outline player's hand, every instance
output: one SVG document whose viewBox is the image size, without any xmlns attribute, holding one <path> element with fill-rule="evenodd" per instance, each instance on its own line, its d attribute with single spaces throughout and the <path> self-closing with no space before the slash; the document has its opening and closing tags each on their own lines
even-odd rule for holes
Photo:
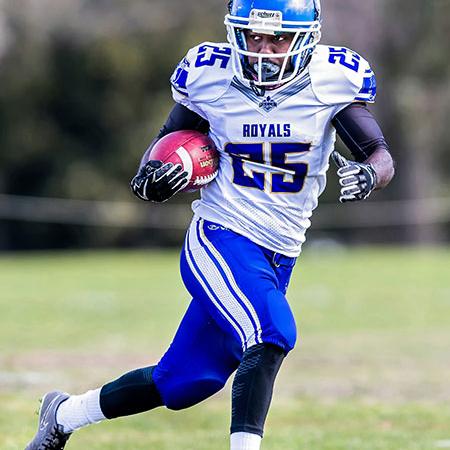
<svg viewBox="0 0 450 450">
<path fill-rule="evenodd" d="M 188 184 L 187 172 L 183 172 L 181 165 L 175 165 L 171 163 L 164 164 L 160 161 L 156 160 L 151 160 L 141 167 L 135 177 L 131 180 L 130 185 L 133 192 L 137 197 L 145 201 L 164 202 L 181 190 Z"/>
<path fill-rule="evenodd" d="M 339 182 L 341 186 L 340 197 L 339 199 L 341 203 L 363 200 L 369 197 L 370 194 L 376 186 L 377 182 L 377 178 L 375 170 L 371 165 L 348 160 L 341 155 L 337 151 L 333 151 L 332 156 L 333 160 L 338 168 L 337 174 L 339 177 Z"/>
</svg>

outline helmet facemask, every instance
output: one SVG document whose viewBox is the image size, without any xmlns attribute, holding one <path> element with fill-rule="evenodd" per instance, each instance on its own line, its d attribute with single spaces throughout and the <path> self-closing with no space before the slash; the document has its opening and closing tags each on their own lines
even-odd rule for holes
<svg viewBox="0 0 450 450">
<path fill-rule="evenodd" d="M 306 66 L 314 48 L 320 40 L 320 21 L 306 22 L 288 22 L 282 20 L 282 13 L 277 11 L 270 11 L 252 10 L 249 18 L 245 18 L 229 15 L 225 18 L 229 41 L 233 49 L 233 69 L 236 75 L 241 81 L 250 80 L 253 84 L 263 87 L 275 87 L 290 81 L 299 75 Z M 272 35 L 281 34 L 289 34 L 293 36 L 292 41 L 286 53 L 256 53 L 248 51 L 245 32 L 248 30 L 256 33 Z M 250 64 L 249 58 L 256 59 L 256 64 Z M 273 60 L 279 60 L 279 64 L 275 64 Z"/>
</svg>

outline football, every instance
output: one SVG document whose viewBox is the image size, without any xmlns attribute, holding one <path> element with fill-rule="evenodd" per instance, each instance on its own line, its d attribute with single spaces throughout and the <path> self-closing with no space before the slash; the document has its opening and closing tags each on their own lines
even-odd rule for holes
<svg viewBox="0 0 450 450">
<path fill-rule="evenodd" d="M 170 162 L 174 164 L 180 164 L 188 174 L 189 182 L 183 190 L 185 192 L 192 192 L 200 189 L 212 181 L 218 175 L 219 159 L 219 154 L 214 143 L 211 138 L 197 131 L 187 130 L 182 130 L 171 133 L 165 136 L 156 143 L 149 155 L 149 160 L 159 160 L 165 163 Z"/>
</svg>

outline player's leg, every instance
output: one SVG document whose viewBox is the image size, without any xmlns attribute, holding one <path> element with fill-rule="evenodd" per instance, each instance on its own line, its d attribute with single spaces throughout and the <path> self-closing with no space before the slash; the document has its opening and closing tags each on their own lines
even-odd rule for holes
<svg viewBox="0 0 450 450">
<path fill-rule="evenodd" d="M 231 450 L 259 450 L 266 420 L 271 402 L 275 380 L 286 354 L 294 347 L 296 338 L 295 323 L 285 296 L 286 291 L 293 265 L 293 261 L 288 258 L 287 266 L 274 267 L 271 263 L 269 266 L 275 273 L 278 283 L 271 277 L 257 283 L 262 294 L 260 298 L 262 301 L 256 303 L 256 311 L 261 320 L 262 328 L 261 338 L 263 343 L 255 345 L 245 352 L 243 360 L 239 367 L 234 379 L 232 391 L 232 414 L 230 444 Z M 269 261 L 274 257 L 271 253 Z M 245 282 L 243 286 L 245 292 Z"/>
<path fill-rule="evenodd" d="M 237 368 L 242 356 L 242 349 L 238 340 L 230 337 L 213 319 L 201 301 L 194 299 L 178 329 L 175 337 L 171 345 L 154 370 L 153 377 L 164 404 L 168 408 L 174 410 L 184 409 L 199 403 L 222 389 L 229 377 Z"/>
<path fill-rule="evenodd" d="M 194 289 L 187 284 L 188 289 L 212 310 L 211 314 L 224 329 L 233 329 L 235 335 L 239 336 L 244 349 L 243 358 L 236 375 L 233 387 L 233 400 L 231 450 L 253 450 L 259 449 L 265 421 L 271 400 L 274 382 L 280 366 L 286 354 L 293 348 L 296 338 L 296 329 L 293 317 L 285 296 L 285 292 L 295 260 L 294 258 L 277 258 L 276 262 L 272 261 L 273 253 L 267 252 L 247 239 L 220 226 L 200 219 L 192 223 L 187 240 L 185 250 L 188 269 L 181 270 L 186 279 L 185 272 L 196 277 L 199 288 Z"/>
<path fill-rule="evenodd" d="M 132 371 L 98 389 L 74 396 L 59 392 L 50 393 L 45 396 L 41 410 L 38 432 L 26 450 L 37 450 L 45 441 L 49 449 L 62 449 L 73 431 L 93 423 L 97 423 L 103 420 L 137 414 L 164 405 L 171 409 L 182 409 L 193 405 L 212 395 L 223 387 L 229 377 L 236 369 L 242 356 L 242 350 L 238 341 L 232 339 L 219 327 L 199 301 L 193 300 L 181 322 L 170 348 L 157 365 Z"/>
<path fill-rule="evenodd" d="M 152 377 L 153 367 L 148 367 L 130 372 L 98 389 L 92 390 L 80 395 L 71 395 L 58 391 L 50 392 L 44 396 L 40 410 L 38 431 L 34 438 L 26 448 L 26 450 L 39 450 L 43 448 L 50 450 L 58 450 L 63 449 L 72 432 L 85 426 L 108 419 L 147 411 L 163 404 Z"/>
</svg>

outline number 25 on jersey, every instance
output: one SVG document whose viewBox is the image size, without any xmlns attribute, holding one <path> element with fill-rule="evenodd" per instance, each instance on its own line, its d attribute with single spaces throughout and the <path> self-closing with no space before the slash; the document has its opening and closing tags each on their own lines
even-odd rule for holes
<svg viewBox="0 0 450 450">
<path fill-rule="evenodd" d="M 236 144 L 230 143 L 225 146 L 225 152 L 231 156 L 234 174 L 232 182 L 240 186 L 254 188 L 264 191 L 274 193 L 298 193 L 302 190 L 308 170 L 308 164 L 303 162 L 290 162 L 296 157 L 309 151 L 311 144 L 305 143 L 274 143 L 270 144 L 256 143 Z M 270 145 L 269 158 L 265 158 L 264 145 Z"/>
</svg>

